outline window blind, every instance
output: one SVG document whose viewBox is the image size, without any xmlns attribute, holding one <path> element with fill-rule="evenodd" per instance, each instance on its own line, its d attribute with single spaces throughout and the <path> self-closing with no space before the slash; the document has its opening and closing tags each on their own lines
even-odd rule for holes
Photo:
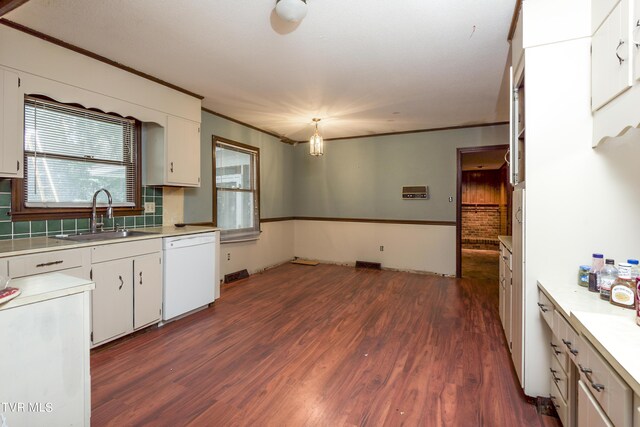
<svg viewBox="0 0 640 427">
<path fill-rule="evenodd" d="M 135 206 L 135 195 L 137 158 L 135 121 L 103 113 L 32 97 L 26 96 L 24 107 L 24 152 L 25 176 L 24 183 L 25 207 L 90 207 L 94 192 L 103 187 L 109 190 L 113 198 L 113 206 Z"/>
</svg>

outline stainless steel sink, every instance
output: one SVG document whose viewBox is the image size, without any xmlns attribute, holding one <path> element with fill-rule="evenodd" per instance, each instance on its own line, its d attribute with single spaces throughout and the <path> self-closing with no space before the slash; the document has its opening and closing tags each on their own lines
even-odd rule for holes
<svg viewBox="0 0 640 427">
<path fill-rule="evenodd" d="M 120 230 L 116 231 L 105 231 L 93 233 L 84 233 L 62 236 L 50 236 L 53 238 L 61 240 L 67 240 L 80 242 L 89 241 L 97 241 L 117 239 L 142 236 L 155 234 L 159 233 L 145 231 L 133 230 Z"/>
</svg>

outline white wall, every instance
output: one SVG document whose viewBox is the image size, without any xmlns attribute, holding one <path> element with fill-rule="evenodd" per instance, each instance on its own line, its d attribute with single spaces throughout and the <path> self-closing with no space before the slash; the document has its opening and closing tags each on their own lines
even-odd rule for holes
<svg viewBox="0 0 640 427">
<path fill-rule="evenodd" d="M 592 119 L 590 105 L 590 37 L 572 38 L 567 34 L 568 40 L 527 48 L 525 52 L 526 98 L 526 174 L 525 301 L 525 394 L 547 396 L 549 391 L 548 370 L 549 365 L 548 330 L 540 317 L 537 305 L 537 281 L 575 287 L 578 265 L 589 264 L 592 252 L 601 252 L 619 262 L 640 255 L 640 241 L 635 237 L 640 227 L 640 193 L 637 188 L 640 177 L 640 169 L 637 165 L 640 154 L 640 139 L 637 132 L 631 132 L 623 138 L 606 142 L 596 149 L 592 149 Z M 547 22 L 541 18 L 524 29 L 543 31 Z M 579 36 L 585 27 L 584 23 L 574 25 Z"/>
<path fill-rule="evenodd" d="M 220 257 L 221 279 L 227 274 L 245 269 L 251 274 L 255 273 L 290 260 L 294 258 L 294 220 L 261 223 L 262 232 L 259 239 L 255 241 L 232 243 L 222 243 Z"/>
<path fill-rule="evenodd" d="M 455 275 L 456 260 L 455 249 L 455 226 L 437 225 L 390 224 L 378 223 L 324 221 L 295 220 L 295 241 L 294 252 L 297 257 L 329 262 L 353 264 L 357 260 L 379 262 L 383 267 L 397 269 L 430 272 L 448 275 Z M 380 246 L 384 246 L 384 251 L 380 252 Z"/>
</svg>

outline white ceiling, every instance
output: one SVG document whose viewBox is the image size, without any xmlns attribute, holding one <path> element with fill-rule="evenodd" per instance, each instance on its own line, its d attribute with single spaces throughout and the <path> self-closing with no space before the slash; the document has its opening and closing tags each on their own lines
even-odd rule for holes
<svg viewBox="0 0 640 427">
<path fill-rule="evenodd" d="M 274 13 L 275 0 L 54 0 L 31 0 L 10 13 L 5 18 L 96 53 L 204 96 L 203 106 L 216 112 L 295 140 L 306 140 L 313 132 L 312 117 L 321 117 L 320 131 L 325 138 L 352 136 L 503 121 L 508 120 L 507 34 L 516 0 L 310 0 L 306 18 L 297 25 L 282 22 Z"/>
</svg>

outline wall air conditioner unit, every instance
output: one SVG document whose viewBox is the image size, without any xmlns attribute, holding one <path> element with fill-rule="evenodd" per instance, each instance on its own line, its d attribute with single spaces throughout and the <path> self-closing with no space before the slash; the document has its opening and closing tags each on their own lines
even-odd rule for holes
<svg viewBox="0 0 640 427">
<path fill-rule="evenodd" d="M 402 200 L 429 200 L 429 191 L 428 186 L 402 186 Z"/>
</svg>

